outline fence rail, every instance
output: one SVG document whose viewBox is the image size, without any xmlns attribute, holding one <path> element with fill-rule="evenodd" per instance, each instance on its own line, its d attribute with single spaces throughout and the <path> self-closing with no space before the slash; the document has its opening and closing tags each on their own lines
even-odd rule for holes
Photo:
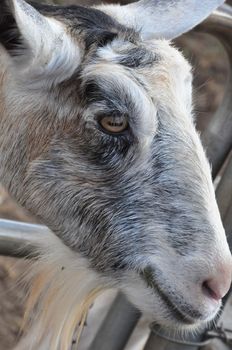
<svg viewBox="0 0 232 350">
<path fill-rule="evenodd" d="M 0 219 L 0 255 L 7 255 L 17 257 L 25 257 L 32 254 L 35 249 L 35 242 L 43 235 L 45 240 L 49 233 L 49 229 L 46 226 L 33 224 L 24 223 L 15 221 Z"/>
</svg>

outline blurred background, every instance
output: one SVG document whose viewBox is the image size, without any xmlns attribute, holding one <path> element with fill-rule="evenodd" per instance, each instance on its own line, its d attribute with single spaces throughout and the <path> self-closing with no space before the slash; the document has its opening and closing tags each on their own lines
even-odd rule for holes
<svg viewBox="0 0 232 350">
<path fill-rule="evenodd" d="M 228 74 L 228 69 L 227 58 L 223 48 L 220 43 L 214 37 L 204 34 L 191 32 L 179 38 L 175 43 L 178 48 L 179 46 L 184 54 L 193 66 L 194 82 L 194 98 L 195 112 L 197 116 L 197 128 L 202 131 L 206 128 L 211 117 L 221 103 L 223 96 Z M 25 268 L 27 263 L 21 260 L 0 256 L 0 350 L 10 350 L 16 343 L 22 318 L 24 305 L 22 303 L 23 290 L 19 286 L 17 282 L 18 277 Z M 0 184 L 0 218 L 18 220 L 28 222 L 36 222 L 35 218 L 32 217 L 15 203 Z M 86 0 L 57 0 L 53 3 L 62 4 L 69 4 L 73 3 L 87 5 L 96 4 L 98 1 Z M 232 5 L 232 0 L 226 2 Z M 107 1 L 112 3 L 114 1 Z"/>
</svg>

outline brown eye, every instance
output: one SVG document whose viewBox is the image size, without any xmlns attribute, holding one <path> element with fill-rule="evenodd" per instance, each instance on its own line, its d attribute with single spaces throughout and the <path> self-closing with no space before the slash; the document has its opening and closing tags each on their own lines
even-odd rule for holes
<svg viewBox="0 0 232 350">
<path fill-rule="evenodd" d="M 102 128 L 108 132 L 111 133 L 120 133 L 124 131 L 128 128 L 128 122 L 125 116 L 105 116 L 101 118 L 99 122 Z"/>
</svg>

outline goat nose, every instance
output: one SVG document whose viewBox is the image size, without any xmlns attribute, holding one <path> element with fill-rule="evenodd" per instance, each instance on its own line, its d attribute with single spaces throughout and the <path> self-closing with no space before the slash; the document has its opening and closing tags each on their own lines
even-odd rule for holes
<svg viewBox="0 0 232 350">
<path fill-rule="evenodd" d="M 232 279 L 232 261 L 230 257 L 229 261 L 223 263 L 219 263 L 219 265 L 213 276 L 203 282 L 202 287 L 204 294 L 205 294 L 209 297 L 218 301 L 224 297 L 227 293 L 229 291 Z"/>
</svg>

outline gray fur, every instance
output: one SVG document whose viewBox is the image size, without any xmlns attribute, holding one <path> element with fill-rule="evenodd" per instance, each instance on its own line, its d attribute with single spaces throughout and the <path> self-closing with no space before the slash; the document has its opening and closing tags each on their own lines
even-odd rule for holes
<svg viewBox="0 0 232 350">
<path fill-rule="evenodd" d="M 165 41 L 159 40 L 151 42 L 142 41 L 139 32 L 122 25 L 99 10 L 74 7 L 37 6 L 38 10 L 49 18 L 62 24 L 76 47 L 80 49 L 81 62 L 72 74 L 58 83 L 50 78 L 49 84 L 46 74 L 33 75 L 33 65 L 28 73 L 25 67 L 22 75 L 15 62 L 10 64 L 6 49 L 11 50 L 5 39 L 9 29 L 4 21 L 1 55 L 0 126 L 0 147 L 1 157 L 0 178 L 4 185 L 18 202 L 45 223 L 67 246 L 87 259 L 89 266 L 128 294 L 131 300 L 155 320 L 170 327 L 174 321 L 181 327 L 194 327 L 213 318 L 221 305 L 214 307 L 202 295 L 202 285 L 217 269 L 218 257 L 229 264 L 231 258 L 215 200 L 209 165 L 195 128 L 191 110 L 191 75 L 189 66 L 180 53 Z M 108 134 L 99 127 L 99 118 L 103 115 L 123 115 L 127 118 L 130 126 L 127 131 L 117 136 Z M 152 272 L 152 285 L 146 275 L 147 268 Z M 12 14 L 11 23 L 16 26 Z M 17 31 L 14 39 L 18 42 Z"/>
</svg>

